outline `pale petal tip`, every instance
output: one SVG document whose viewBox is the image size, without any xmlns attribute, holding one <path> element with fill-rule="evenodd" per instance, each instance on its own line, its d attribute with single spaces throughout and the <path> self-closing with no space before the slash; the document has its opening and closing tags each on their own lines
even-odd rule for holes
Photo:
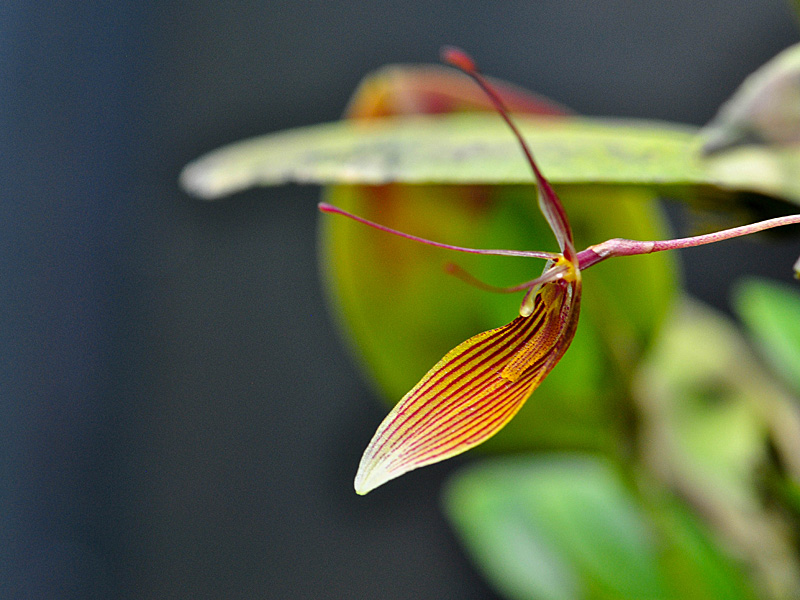
<svg viewBox="0 0 800 600">
<path fill-rule="evenodd" d="M 354 485 L 355 490 L 358 495 L 365 495 L 390 480 L 398 476 L 399 473 L 392 474 L 388 472 L 379 465 L 373 464 L 366 466 L 362 464 L 359 468 L 355 478 Z"/>
<path fill-rule="evenodd" d="M 362 496 L 373 490 L 377 486 L 370 485 L 366 485 L 366 482 L 360 481 L 357 476 L 354 485 L 355 493 Z"/>
<path fill-rule="evenodd" d="M 206 169 L 204 169 L 195 161 L 184 167 L 179 177 L 179 184 L 186 192 L 196 197 L 207 200 L 214 199 L 217 195 L 215 194 Z"/>
<path fill-rule="evenodd" d="M 357 494 L 364 495 L 393 479 L 400 477 L 402 475 L 423 465 L 419 464 L 411 466 L 406 465 L 398 468 L 397 465 L 392 466 L 390 456 L 385 455 L 381 457 L 370 456 L 370 449 L 369 446 L 361 461 L 354 483 L 354 487 Z"/>
</svg>

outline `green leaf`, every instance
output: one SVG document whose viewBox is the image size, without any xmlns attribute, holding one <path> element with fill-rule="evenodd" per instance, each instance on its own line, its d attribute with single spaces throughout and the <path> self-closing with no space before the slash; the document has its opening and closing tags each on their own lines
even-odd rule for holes
<svg viewBox="0 0 800 600">
<path fill-rule="evenodd" d="M 800 394 L 800 291 L 797 286 L 790 286 L 762 280 L 745 280 L 739 285 L 734 298 L 736 311 L 745 324 L 758 345 L 761 354 L 773 369 L 794 389 L 796 394 Z"/>
<path fill-rule="evenodd" d="M 473 288 L 443 272 L 443 264 L 453 260 L 484 281 L 501 286 L 532 279 L 542 271 L 543 260 L 466 255 L 421 245 L 372 230 L 348 220 L 327 216 L 323 218 L 321 258 L 329 295 L 344 333 L 371 378 L 388 402 L 396 402 L 449 350 L 476 333 L 509 323 L 518 312 L 521 295 L 497 295 Z M 677 289 L 673 256 L 664 253 L 603 263 L 585 273 L 583 308 L 577 335 L 566 355 L 509 425 L 483 447 L 502 450 L 538 447 L 608 448 L 617 446 L 621 399 L 626 397 L 627 384 L 640 356 L 654 337 Z M 328 190 L 327 200 L 347 210 L 410 233 L 453 244 L 488 248 L 555 249 L 555 241 L 536 205 L 534 186 L 394 186 L 337 186 Z M 577 244 L 581 245 L 619 235 L 635 239 L 652 239 L 666 236 L 664 221 L 652 197 L 640 191 L 585 187 L 558 190 L 571 218 Z"/>
<path fill-rule="evenodd" d="M 800 145 L 800 44 L 796 44 L 783 51 L 747 77 L 729 100 L 724 103 L 717 114 L 701 133 L 705 141 L 703 149 L 706 154 L 720 154 L 731 148 L 747 145 L 766 147 L 784 147 Z"/>
<path fill-rule="evenodd" d="M 758 475 L 771 456 L 764 438 L 772 431 L 776 432 L 771 453 L 781 455 L 794 446 L 783 442 L 782 430 L 794 432 L 798 416 L 787 417 L 788 398 L 759 365 L 741 333 L 730 320 L 702 304 L 686 301 L 663 329 L 659 339 L 637 376 L 637 400 L 641 410 L 643 440 L 657 466 L 664 467 L 681 484 L 703 490 L 709 504 L 724 506 L 724 512 L 755 513 L 759 507 Z"/>
<path fill-rule="evenodd" d="M 750 145 L 726 151 L 726 153 L 711 157 L 705 162 L 709 179 L 724 182 L 729 189 L 739 189 L 753 191 L 779 198 L 783 198 L 796 204 L 800 202 L 800 146 L 782 147 L 771 147 Z"/>
<path fill-rule="evenodd" d="M 747 77 L 729 100 L 724 103 L 712 121 L 701 130 L 700 136 L 704 141 L 702 151 L 708 158 L 706 165 L 709 176 L 733 188 L 739 187 L 797 201 L 800 197 L 800 118 L 800 43 L 785 50 Z"/>
<path fill-rule="evenodd" d="M 762 414 L 769 414 L 783 397 L 772 388 L 763 385 L 764 373 L 759 370 L 743 338 L 731 322 L 707 307 L 695 302 L 685 302 L 667 324 L 638 376 L 637 387 L 644 425 L 643 434 L 646 445 L 660 461 L 670 461 L 672 472 L 685 476 L 684 484 L 702 488 L 716 500 L 741 510 L 755 509 L 758 504 L 755 475 L 758 465 L 766 459 Z"/>
<path fill-rule="evenodd" d="M 795 477 L 800 468 L 797 458 L 797 444 L 800 439 L 800 418 L 792 399 L 772 380 L 755 359 L 740 331 L 727 318 L 697 303 L 686 302 L 664 328 L 658 342 L 640 370 L 635 385 L 639 415 L 639 436 L 646 468 L 694 509 L 696 521 L 702 520 L 721 546 L 742 563 L 759 585 L 774 591 L 773 597 L 795 597 L 800 589 L 791 522 L 788 513 L 777 506 L 786 500 L 773 497 L 765 500 L 765 474 L 778 470 Z M 703 551 L 691 524 L 668 507 L 662 531 L 677 532 L 671 543 L 684 547 L 675 558 L 679 579 L 692 589 L 707 589 L 707 593 L 685 593 L 682 597 L 732 597 L 723 588 L 736 587 L 718 561 Z M 703 583 L 704 562 L 717 565 Z"/>
<path fill-rule="evenodd" d="M 445 510 L 470 554 L 489 581 L 507 597 L 515 600 L 632 599 L 657 599 L 670 597 L 659 569 L 657 547 L 644 515 L 611 466 L 606 462 L 586 456 L 566 455 L 493 461 L 461 472 L 450 483 L 445 494 Z"/>
<path fill-rule="evenodd" d="M 542 455 L 535 457 L 494 460 L 458 472 L 445 489 L 444 504 L 446 513 L 476 566 L 499 591 L 512 600 L 601 599 L 624 600 L 628 598 L 716 600 L 751 600 L 755 598 L 751 579 L 738 562 L 721 550 L 717 535 L 684 502 L 673 495 L 649 489 L 646 511 L 625 485 L 610 462 L 584 455 Z"/>
<path fill-rule="evenodd" d="M 758 596 L 754 593 L 753 584 L 744 568 L 730 556 L 726 555 L 715 541 L 714 533 L 698 514 L 677 498 L 668 495 L 658 499 L 650 511 L 654 528 L 658 531 L 661 569 L 675 593 L 675 599 L 690 598 L 694 600 L 755 600 Z"/>
<path fill-rule="evenodd" d="M 322 184 L 341 183 L 380 184 L 394 182 L 423 184 L 430 183 L 530 183 L 533 178 L 516 141 L 497 114 L 470 114 L 392 117 L 358 121 L 345 121 L 295 129 L 238 142 L 210 153 L 187 166 L 180 179 L 187 190 L 210 200 L 256 185 L 275 185 L 289 182 Z M 650 184 L 669 187 L 711 183 L 696 157 L 698 145 L 693 128 L 654 122 L 578 118 L 517 116 L 518 125 L 535 153 L 542 169 L 552 183 Z"/>
</svg>

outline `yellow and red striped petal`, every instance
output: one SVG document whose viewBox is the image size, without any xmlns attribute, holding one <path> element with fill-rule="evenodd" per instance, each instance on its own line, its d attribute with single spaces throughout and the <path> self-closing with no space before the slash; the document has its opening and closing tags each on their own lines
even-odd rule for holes
<svg viewBox="0 0 800 600">
<path fill-rule="evenodd" d="M 573 338 L 579 313 L 580 279 L 579 273 L 575 281 L 560 281 L 544 285 L 535 298 L 533 310 L 529 316 L 517 318 L 508 325 L 478 334 L 453 349 L 426 374 L 422 379 L 392 410 L 379 427 L 363 455 L 355 481 L 356 493 L 363 494 L 411 470 L 452 457 L 481 443 L 499 431 L 519 410 L 532 392 L 561 358 Z"/>
</svg>

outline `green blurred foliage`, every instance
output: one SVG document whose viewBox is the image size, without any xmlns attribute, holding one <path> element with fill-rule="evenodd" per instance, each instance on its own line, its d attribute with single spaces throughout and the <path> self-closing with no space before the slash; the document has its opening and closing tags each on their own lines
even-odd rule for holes
<svg viewBox="0 0 800 600">
<path fill-rule="evenodd" d="M 745 324 L 758 346 L 761 355 L 781 378 L 793 389 L 796 394 L 800 395 L 800 291 L 796 285 L 792 287 L 763 280 L 746 280 L 739 285 L 735 298 L 735 306 L 738 314 Z"/>
<path fill-rule="evenodd" d="M 449 485 L 445 495 L 445 508 L 465 544 L 489 579 L 508 597 L 517 600 L 628 599 L 659 599 L 669 597 L 666 581 L 658 568 L 658 549 L 640 508 L 611 465 L 589 456 L 541 455 L 534 458 L 493 460 L 465 471 Z"/>
<path fill-rule="evenodd" d="M 498 116 L 477 114 L 384 117 L 366 123 L 344 121 L 301 128 L 237 142 L 209 153 L 187 166 L 181 176 L 182 185 L 193 194 L 206 199 L 216 199 L 252 186 L 291 183 L 344 184 L 518 184 L 530 181 L 530 174 L 513 138 Z M 563 118 L 518 116 L 516 120 L 551 183 L 563 185 L 593 184 L 645 188 L 687 201 L 704 200 L 725 205 L 735 201 L 740 190 L 775 196 L 793 204 L 800 204 L 800 190 L 793 175 L 799 155 L 792 147 L 769 151 L 748 146 L 705 161 L 700 154 L 702 140 L 691 127 L 668 123 L 582 117 Z"/>
<path fill-rule="evenodd" d="M 650 498 L 648 517 L 658 539 L 659 555 L 659 565 L 664 578 L 669 582 L 673 597 L 677 599 L 691 598 L 695 600 L 753 600 L 758 597 L 747 570 L 731 553 L 723 550 L 713 529 L 698 513 L 696 508 L 683 501 L 675 493 L 663 492 L 655 498 Z"/>
<path fill-rule="evenodd" d="M 796 522 L 786 511 L 785 500 L 775 493 L 773 480 L 784 472 L 794 479 L 798 471 L 797 445 L 800 440 L 800 412 L 794 399 L 762 369 L 735 323 L 695 302 L 684 304 L 664 330 L 655 351 L 641 367 L 634 386 L 641 420 L 639 462 L 648 475 L 648 485 L 669 490 L 685 500 L 698 520 L 713 532 L 718 549 L 739 560 L 762 595 L 771 598 L 794 597 L 800 590 L 800 572 L 795 550 Z"/>
<path fill-rule="evenodd" d="M 527 183 L 532 176 L 518 145 L 499 115 L 470 112 L 446 115 L 407 115 L 354 119 L 290 130 L 243 141 L 218 149 L 189 165 L 183 173 L 183 185 L 202 196 L 213 198 L 255 185 L 272 185 L 290 182 L 371 184 L 400 183 L 427 184 L 434 183 L 502 184 Z M 705 174 L 697 153 L 700 144 L 693 127 L 668 123 L 595 118 L 516 115 L 517 123 L 548 177 L 555 184 L 584 184 L 588 183 L 681 186 L 715 184 Z M 360 89 L 369 89 L 365 82 Z"/>
</svg>

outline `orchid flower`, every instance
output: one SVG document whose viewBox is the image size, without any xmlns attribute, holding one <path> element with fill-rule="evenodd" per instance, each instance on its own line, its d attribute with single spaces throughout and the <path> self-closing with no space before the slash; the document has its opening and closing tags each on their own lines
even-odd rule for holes
<svg viewBox="0 0 800 600">
<path fill-rule="evenodd" d="M 538 191 L 538 204 L 558 243 L 560 252 L 472 249 L 431 241 L 377 224 L 325 203 L 318 205 L 322 212 L 342 215 L 382 231 L 414 241 L 451 250 L 477 254 L 539 258 L 547 261 L 541 276 L 509 288 L 494 288 L 476 280 L 456 266 L 450 265 L 450 272 L 478 286 L 504 293 L 525 291 L 518 315 L 507 325 L 477 334 L 450 351 L 406 394 L 381 423 L 362 456 L 355 480 L 356 493 L 365 494 L 386 482 L 412 470 L 450 458 L 480 444 L 498 432 L 519 410 L 568 349 L 577 329 L 581 295 L 581 271 L 610 257 L 635 255 L 700 245 L 732 238 L 779 226 L 800 223 L 800 215 L 791 215 L 705 235 L 664 241 L 641 241 L 613 239 L 576 252 L 567 214 L 552 187 L 540 171 L 528 146 L 518 130 L 499 96 L 464 52 L 453 48 L 443 50 L 443 59 L 473 78 L 488 96 L 517 139 L 532 171 Z"/>
</svg>

